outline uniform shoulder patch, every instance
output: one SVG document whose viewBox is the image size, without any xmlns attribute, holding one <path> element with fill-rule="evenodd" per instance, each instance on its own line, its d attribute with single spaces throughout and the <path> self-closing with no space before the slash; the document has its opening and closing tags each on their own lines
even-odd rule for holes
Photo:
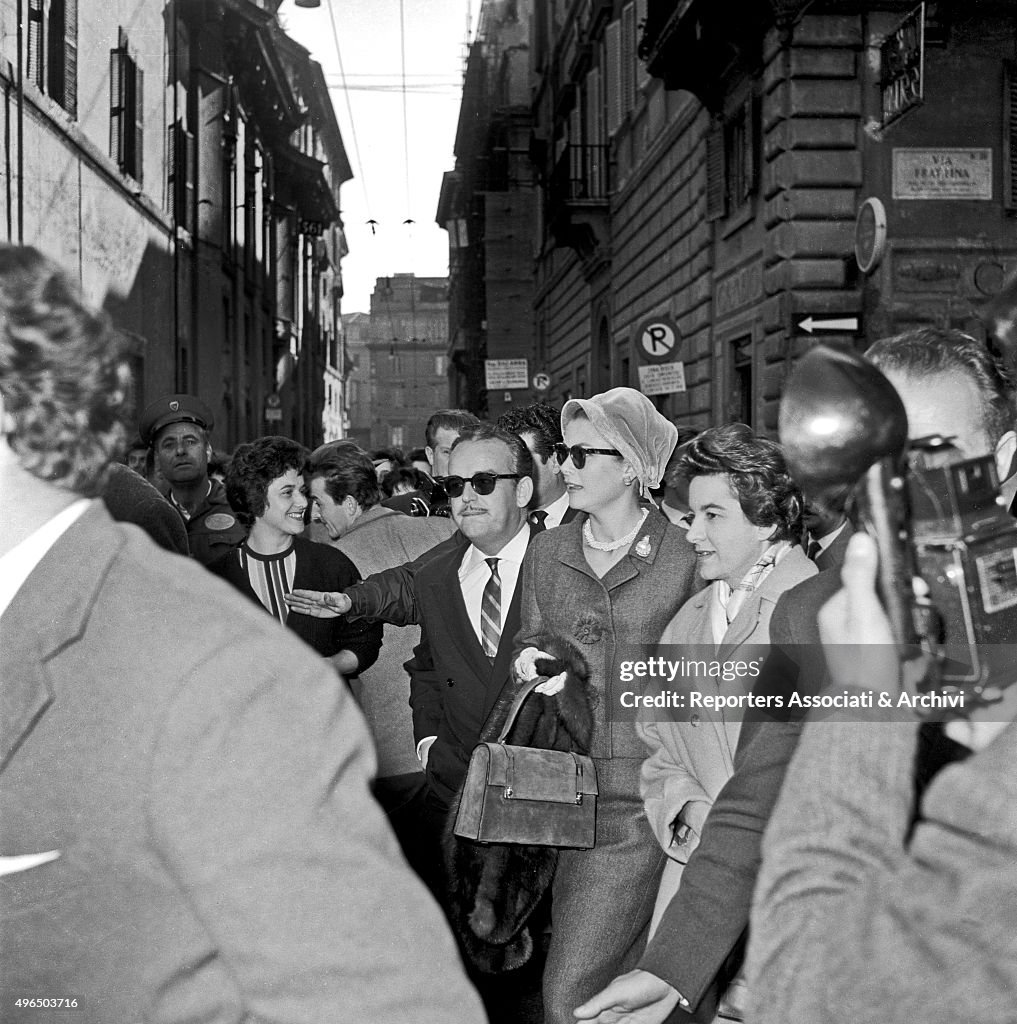
<svg viewBox="0 0 1017 1024">
<path fill-rule="evenodd" d="M 208 529 L 216 531 L 222 531 L 230 529 L 235 526 L 237 521 L 234 516 L 224 513 L 215 513 L 205 518 L 204 523 Z"/>
</svg>

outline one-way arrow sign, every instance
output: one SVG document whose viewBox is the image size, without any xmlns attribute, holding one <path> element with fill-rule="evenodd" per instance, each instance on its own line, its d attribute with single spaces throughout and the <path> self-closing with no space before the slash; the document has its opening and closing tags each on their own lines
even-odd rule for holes
<svg viewBox="0 0 1017 1024">
<path fill-rule="evenodd" d="M 815 318 L 810 314 L 797 322 L 798 329 L 809 334 L 821 331 L 840 332 L 854 332 L 858 330 L 859 322 L 857 317 L 826 318 L 822 319 Z"/>
</svg>

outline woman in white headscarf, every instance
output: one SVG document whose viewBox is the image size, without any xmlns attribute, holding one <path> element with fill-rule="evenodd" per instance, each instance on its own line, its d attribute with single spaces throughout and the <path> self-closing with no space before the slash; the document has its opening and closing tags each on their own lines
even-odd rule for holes
<svg viewBox="0 0 1017 1024">
<path fill-rule="evenodd" d="M 648 650 L 696 586 L 693 554 L 682 530 L 668 521 L 649 500 L 649 489 L 658 485 L 677 438 L 677 430 L 640 391 L 619 387 L 591 398 L 570 400 L 562 409 L 563 444 L 555 446 L 572 507 L 582 513 L 568 523 L 533 539 L 522 566 L 521 628 L 517 640 L 516 675 L 522 679 L 534 678 L 534 661 L 558 640 L 571 641 L 589 667 L 589 684 L 596 698 L 591 749 L 600 788 L 594 849 L 560 851 L 552 892 L 552 932 L 544 978 L 545 1024 L 572 1024 L 574 1009 L 634 963 L 643 948 L 664 856 L 645 818 L 639 793 L 639 771 L 645 752 L 630 715 L 623 712 L 620 663 Z M 543 692 L 554 692 L 554 682 L 542 684 Z"/>
</svg>

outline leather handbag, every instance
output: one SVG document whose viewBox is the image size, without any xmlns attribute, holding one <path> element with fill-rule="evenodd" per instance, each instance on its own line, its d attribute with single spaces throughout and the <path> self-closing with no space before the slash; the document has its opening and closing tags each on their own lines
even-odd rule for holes
<svg viewBox="0 0 1017 1024">
<path fill-rule="evenodd" d="M 582 754 L 512 745 L 505 742 L 524 701 L 543 678 L 538 676 L 521 689 L 515 698 L 497 740 L 478 744 L 473 750 L 454 827 L 454 835 L 482 843 L 517 844 L 587 849 L 595 845 L 597 778 L 592 758 Z"/>
</svg>

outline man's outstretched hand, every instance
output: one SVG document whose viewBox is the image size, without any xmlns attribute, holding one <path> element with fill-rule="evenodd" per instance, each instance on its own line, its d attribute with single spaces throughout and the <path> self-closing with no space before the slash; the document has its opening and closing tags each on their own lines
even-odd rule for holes
<svg viewBox="0 0 1017 1024">
<path fill-rule="evenodd" d="M 578 1020 L 592 1021 L 596 1024 L 661 1024 L 681 1000 L 681 996 L 675 988 L 652 973 L 637 969 L 615 979 L 604 990 L 573 1011 Z"/>
<path fill-rule="evenodd" d="M 337 617 L 350 611 L 352 604 L 351 600 L 344 592 L 321 592 L 297 589 L 288 594 L 284 598 L 291 611 L 315 617 Z"/>
</svg>

